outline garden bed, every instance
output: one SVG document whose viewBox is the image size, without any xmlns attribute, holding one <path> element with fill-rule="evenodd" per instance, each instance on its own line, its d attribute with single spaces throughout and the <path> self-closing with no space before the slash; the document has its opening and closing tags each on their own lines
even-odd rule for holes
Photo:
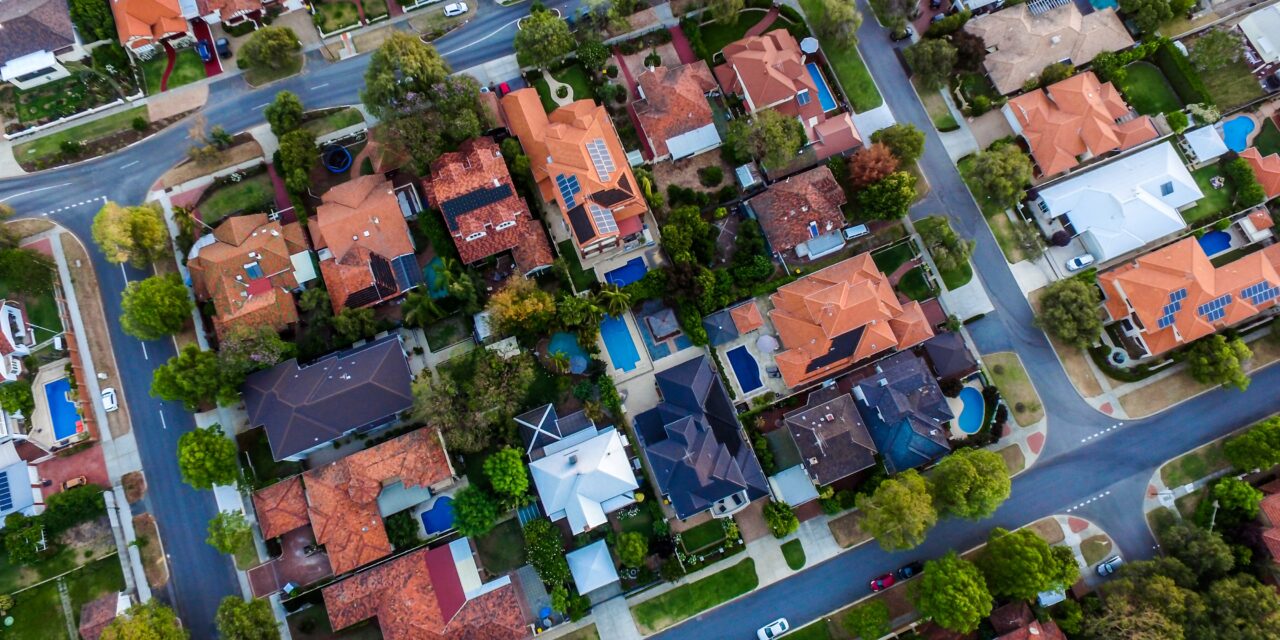
<svg viewBox="0 0 1280 640">
<path fill-rule="evenodd" d="M 1181 110 L 1183 104 L 1163 73 L 1159 68 L 1148 62 L 1140 61 L 1128 65 L 1125 69 L 1124 79 L 1115 82 L 1129 105 L 1140 114 L 1153 115 Z"/>
<path fill-rule="evenodd" d="M 312 17 L 316 25 L 323 34 L 332 34 L 342 29 L 354 26 L 360 23 L 359 11 L 355 3 L 342 0 L 331 0 L 314 5 L 315 12 Z"/>
<path fill-rule="evenodd" d="M 573 94 L 567 98 L 570 100 L 595 99 L 588 73 L 581 65 L 575 63 L 560 68 L 549 73 L 559 82 L 569 85 Z M 532 82 L 537 90 L 545 111 L 550 113 L 560 106 L 555 102 L 554 95 L 545 77 L 548 72 L 543 72 Z"/>
<path fill-rule="evenodd" d="M 323 112 L 312 117 L 303 124 L 303 128 L 312 133 L 315 137 L 319 138 L 330 133 L 364 122 L 363 114 L 357 109 L 353 107 L 347 107 Z"/>
<path fill-rule="evenodd" d="M 120 98 L 112 84 L 94 72 L 86 71 L 24 91 L 14 89 L 2 97 L 16 109 L 17 119 L 23 129 L 50 122 L 106 104 Z"/>
<path fill-rule="evenodd" d="M 676 588 L 632 607 L 631 612 L 642 635 L 649 635 L 672 626 L 685 619 L 747 593 L 756 588 L 759 582 L 752 559 L 746 559 L 736 565 L 697 581 Z"/>
<path fill-rule="evenodd" d="M 557 245 L 560 255 L 567 263 L 573 287 L 576 291 L 581 292 L 591 289 L 597 282 L 594 271 L 587 271 L 582 268 L 573 240 L 563 240 Z"/>
</svg>

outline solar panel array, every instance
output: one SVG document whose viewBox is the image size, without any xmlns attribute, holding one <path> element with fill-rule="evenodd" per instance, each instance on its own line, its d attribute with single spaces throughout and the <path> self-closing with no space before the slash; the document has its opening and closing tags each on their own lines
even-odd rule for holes
<svg viewBox="0 0 1280 640">
<path fill-rule="evenodd" d="M 1205 320 L 1210 322 L 1222 319 L 1225 315 L 1225 308 L 1232 300 L 1232 295 L 1228 293 L 1218 297 L 1208 302 L 1201 305 L 1197 308 L 1197 314 L 1205 318 Z"/>
<path fill-rule="evenodd" d="M 1241 292 L 1241 296 L 1245 298 L 1249 298 L 1252 303 L 1256 305 L 1275 299 L 1280 293 L 1280 287 L 1271 286 L 1267 281 L 1262 281 L 1246 288 Z"/>
<path fill-rule="evenodd" d="M 7 473 L 0 473 L 0 512 L 5 512 L 10 511 L 13 507 L 13 501 Z"/>
<path fill-rule="evenodd" d="M 575 175 L 566 176 L 563 174 L 556 175 L 556 183 L 562 197 L 569 209 L 576 207 L 575 195 L 581 192 L 580 183 Z"/>
<path fill-rule="evenodd" d="M 612 173 L 617 169 L 609 151 L 603 139 L 598 138 L 587 142 L 586 147 L 596 170 L 599 175 L 601 182 L 608 182 Z"/>
<path fill-rule="evenodd" d="M 1157 320 L 1157 328 L 1160 329 L 1166 328 L 1174 323 L 1174 314 L 1181 309 L 1181 301 L 1185 299 L 1187 295 L 1187 290 L 1183 288 L 1171 293 L 1169 297 L 1170 303 L 1163 308 L 1161 317 Z"/>
<path fill-rule="evenodd" d="M 613 233 L 618 231 L 618 227 L 615 219 L 611 211 L 598 206 L 593 203 L 588 203 L 588 207 L 597 228 L 601 234 Z"/>
</svg>

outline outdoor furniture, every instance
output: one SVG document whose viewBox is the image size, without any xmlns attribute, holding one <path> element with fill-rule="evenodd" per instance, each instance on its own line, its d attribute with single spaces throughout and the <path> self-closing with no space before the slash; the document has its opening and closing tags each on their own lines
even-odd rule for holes
<svg viewBox="0 0 1280 640">
<path fill-rule="evenodd" d="M 767 375 L 771 378 L 781 378 L 781 374 L 779 368 L 775 366 L 771 366 L 766 368 Z"/>
</svg>

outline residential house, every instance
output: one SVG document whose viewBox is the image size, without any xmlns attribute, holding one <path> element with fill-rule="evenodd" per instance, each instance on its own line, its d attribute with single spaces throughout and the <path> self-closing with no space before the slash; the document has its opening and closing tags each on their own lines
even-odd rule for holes
<svg viewBox="0 0 1280 640">
<path fill-rule="evenodd" d="M 217 335 L 224 339 L 232 328 L 268 326 L 280 331 L 298 322 L 298 313 L 293 294 L 306 282 L 316 277 L 314 266 L 303 229 L 297 222 L 282 225 L 279 221 L 269 219 L 265 213 L 228 218 L 210 233 L 201 236 L 190 248 L 187 263 L 196 300 L 213 302 L 215 313 L 213 324 Z"/>
<path fill-rule="evenodd" d="M 825 486 L 875 466 L 877 449 L 855 405 L 853 397 L 832 385 L 815 390 L 808 395 L 805 405 L 784 415 L 784 423 L 800 453 L 804 467 L 813 483 L 819 486 Z"/>
<path fill-rule="evenodd" d="M 7 82 L 23 91 L 71 75 L 63 63 L 79 61 L 87 55 L 70 18 L 67 0 L 8 0 L 0 5 L 0 70 L 0 81 Z"/>
<path fill-rule="evenodd" d="M 726 517 L 746 507 L 751 501 L 769 494 L 766 478 L 754 453 L 746 441 L 735 410 L 722 382 L 705 355 L 657 373 L 655 377 L 662 401 L 654 408 L 635 416 L 633 426 L 659 490 L 668 500 L 679 518 L 686 519 L 708 510 L 716 517 Z"/>
<path fill-rule="evenodd" d="M 945 332 L 936 335 L 922 344 L 922 350 L 935 375 L 940 379 L 962 380 L 978 371 L 978 364 L 972 352 L 961 335 L 955 332 Z"/>
<path fill-rule="evenodd" d="M 1039 190 L 1033 201 L 1040 211 L 1050 219 L 1057 219 L 1069 232 L 1078 237 L 1086 249 L 1099 262 L 1106 262 L 1187 228 L 1180 212 L 1192 206 L 1204 196 L 1172 144 L 1167 141 L 1138 152 L 1125 155 Z"/>
<path fill-rule="evenodd" d="M 626 153 L 606 109 L 589 100 L 579 100 L 547 114 L 535 89 L 525 88 L 508 94 L 502 98 L 502 105 L 512 131 L 518 138 L 531 162 L 531 169 L 543 199 L 557 204 L 564 218 L 564 228 L 571 232 L 580 253 L 585 257 L 618 248 L 642 235 L 644 227 L 641 217 L 647 210 L 647 206 L 626 158 Z"/>
<path fill-rule="evenodd" d="M 813 260 L 834 253 L 845 246 L 842 233 L 845 217 L 841 208 L 846 202 L 844 191 L 833 175 L 831 169 L 825 164 L 770 185 L 767 190 L 745 202 L 748 210 L 755 215 L 773 251 L 785 259 L 791 251 L 798 260 Z"/>
<path fill-rule="evenodd" d="M 565 557 L 575 586 L 579 594 L 590 597 L 593 602 L 600 602 L 619 594 L 621 590 L 616 587 L 620 581 L 615 563 L 606 540 L 602 538 L 595 542 L 567 553 Z"/>
<path fill-rule="evenodd" d="M 776 355 L 775 361 L 787 386 L 793 388 L 822 380 L 871 357 L 889 352 L 911 348 L 933 336 L 933 330 L 917 301 L 900 302 L 887 278 L 876 266 L 869 253 L 864 253 L 815 272 L 779 288 L 771 297 L 773 309 L 769 314 L 784 350 Z"/>
<path fill-rule="evenodd" d="M 162 42 L 169 42 L 172 47 L 194 38 L 179 0 L 110 0 L 120 43 L 140 58 L 147 59 L 162 53 Z"/>
<path fill-rule="evenodd" d="M 1045 67 L 1062 61 L 1073 66 L 1084 66 L 1100 53 L 1121 50 L 1133 46 L 1134 42 L 1113 7 L 1093 11 L 1084 16 L 1073 2 L 1048 4 L 1042 3 L 1023 3 L 971 19 L 963 29 L 983 39 L 987 50 L 983 65 L 996 90 L 1005 95 L 1016 93 L 1030 80 L 1038 79 Z"/>
<path fill-rule="evenodd" d="M 324 588 L 322 593 L 331 628 L 336 632 L 371 618 L 376 619 L 382 638 L 389 640 L 442 640 L 460 638 L 483 640 L 517 640 L 531 636 L 524 612 L 522 592 L 508 575 L 483 583 L 468 538 L 461 538 L 444 546 L 420 549 L 371 568 Z"/>
<path fill-rule="evenodd" d="M 119 616 L 125 615 L 132 604 L 128 593 L 109 593 L 84 604 L 81 608 L 78 629 L 79 636 L 83 640 L 98 640 L 106 627 Z"/>
<path fill-rule="evenodd" d="M 1280 481 L 1272 481 L 1260 487 L 1265 496 L 1260 503 L 1261 520 L 1263 525 L 1261 536 L 1262 542 L 1268 551 L 1273 563 L 1280 562 Z"/>
<path fill-rule="evenodd" d="M 1053 620 L 1039 621 L 1025 601 L 1017 601 L 1000 607 L 993 611 L 989 619 L 996 634 L 995 640 L 1066 640 L 1066 636 Z"/>
<path fill-rule="evenodd" d="M 525 454 L 532 460 L 536 460 L 544 456 L 549 447 L 557 447 L 564 441 L 583 431 L 594 431 L 596 427 L 591 419 L 587 417 L 584 411 L 580 410 L 560 418 L 553 404 L 547 404 L 515 417 L 519 433 L 525 448 Z"/>
<path fill-rule="evenodd" d="M 228 26 L 234 26 L 253 18 L 256 14 L 259 18 L 266 4 L 274 4 L 276 0 L 196 0 L 200 18 L 210 25 L 222 23 Z"/>
<path fill-rule="evenodd" d="M 353 432 L 368 432 L 396 421 L 399 414 L 412 408 L 411 375 L 403 345 L 398 335 L 390 335 L 369 343 L 327 356 L 313 363 L 301 365 L 294 359 L 249 375 L 242 387 L 249 425 L 264 427 L 274 457 L 278 460 L 300 460 L 315 449 Z"/>
<path fill-rule="evenodd" d="M 1129 107 L 1111 82 L 1101 83 L 1091 70 L 1011 99 L 1001 110 L 1013 130 L 1025 140 L 1041 175 L 1051 176 L 1073 168 L 1081 163 L 1110 153 L 1128 149 L 1159 137 L 1154 123 L 1149 116 L 1139 116 Z"/>
<path fill-rule="evenodd" d="M 739 337 L 764 326 L 764 321 L 758 305 L 753 298 L 736 306 L 718 311 L 704 318 L 702 324 L 708 335 L 710 345 L 714 347 L 729 343 Z"/>
<path fill-rule="evenodd" d="M 517 271 L 528 277 L 550 267 L 554 258 L 544 231 L 539 223 L 532 218 L 529 207 L 517 193 L 498 145 L 489 137 L 465 141 L 456 152 L 445 153 L 431 165 L 431 177 L 422 182 L 429 205 L 441 211 L 463 264 L 473 264 L 505 252 L 511 252 Z"/>
<path fill-rule="evenodd" d="M 1246 57 L 1253 70 L 1258 71 L 1270 66 L 1266 71 L 1274 71 L 1280 68 L 1280 5 L 1273 4 L 1251 12 L 1240 21 L 1238 27 L 1244 35 L 1249 47 Z"/>
<path fill-rule="evenodd" d="M 31 354 L 31 348 L 35 346 L 34 330 L 29 328 L 22 306 L 15 301 L 0 299 L 0 383 L 16 381 L 23 372 L 22 359 Z"/>
<path fill-rule="evenodd" d="M 44 511 L 43 495 L 40 490 L 41 482 L 36 467 L 31 465 L 19 455 L 14 440 L 0 441 L 0 522 L 10 514 L 19 513 L 28 516 L 35 516 Z"/>
<path fill-rule="evenodd" d="M 760 35 L 747 37 L 725 46 L 723 50 L 724 63 L 715 68 L 715 76 L 724 91 L 741 97 L 748 112 L 753 115 L 765 109 L 771 109 L 800 120 L 819 160 L 855 149 L 863 143 L 849 113 L 840 111 L 815 58 L 811 60 L 801 49 L 794 36 L 784 29 L 776 29 Z"/>
<path fill-rule="evenodd" d="M 546 513 L 552 521 L 567 519 L 572 533 L 576 535 L 606 524 L 608 514 L 635 502 L 635 492 L 639 487 L 620 433 L 613 427 L 598 429 L 591 427 L 577 432 L 542 449 L 542 457 L 532 460 L 529 469 Z"/>
<path fill-rule="evenodd" d="M 855 383 L 852 394 L 884 461 L 886 470 L 892 474 L 931 463 L 950 451 L 948 440 L 948 423 L 954 417 L 937 383 L 922 358 L 904 351 L 879 361 L 875 367 L 875 373 Z"/>
<path fill-rule="evenodd" d="M 714 121 L 710 94 L 718 93 L 719 88 L 705 61 L 669 67 L 647 68 L 636 77 L 640 98 L 632 102 L 630 107 L 635 118 L 647 159 L 651 161 L 676 160 L 694 156 L 719 147 L 722 142 Z"/>
<path fill-rule="evenodd" d="M 423 269 L 417 264 L 412 240 L 401 206 L 390 181 L 380 174 L 357 177 L 324 193 L 311 232 L 321 270 L 336 314 L 345 308 L 362 308 L 398 297 L 423 282 Z"/>
<path fill-rule="evenodd" d="M 1238 155 L 1250 164 L 1258 181 L 1269 199 L 1280 196 L 1280 154 L 1273 153 L 1263 157 L 1256 147 L 1249 147 Z"/>
<path fill-rule="evenodd" d="M 1280 245 L 1273 245 L 1217 267 L 1213 265 L 1196 239 L 1189 237 L 1099 274 L 1098 283 L 1104 294 L 1103 303 L 1110 320 L 1120 322 L 1121 332 L 1140 354 L 1157 356 L 1226 328 L 1251 320 L 1275 306 L 1280 289 Z"/>
</svg>

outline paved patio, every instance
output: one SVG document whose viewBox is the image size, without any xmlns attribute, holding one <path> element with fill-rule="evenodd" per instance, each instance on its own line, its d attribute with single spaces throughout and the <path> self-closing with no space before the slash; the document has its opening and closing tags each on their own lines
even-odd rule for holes
<svg viewBox="0 0 1280 640">
<path fill-rule="evenodd" d="M 308 556 L 305 549 L 316 542 L 312 528 L 308 525 L 285 534 L 281 538 L 282 553 L 279 557 L 248 571 L 248 577 L 254 597 L 263 597 L 281 590 L 287 583 L 299 587 L 309 585 L 334 574 L 326 552 L 316 552 Z"/>
</svg>

